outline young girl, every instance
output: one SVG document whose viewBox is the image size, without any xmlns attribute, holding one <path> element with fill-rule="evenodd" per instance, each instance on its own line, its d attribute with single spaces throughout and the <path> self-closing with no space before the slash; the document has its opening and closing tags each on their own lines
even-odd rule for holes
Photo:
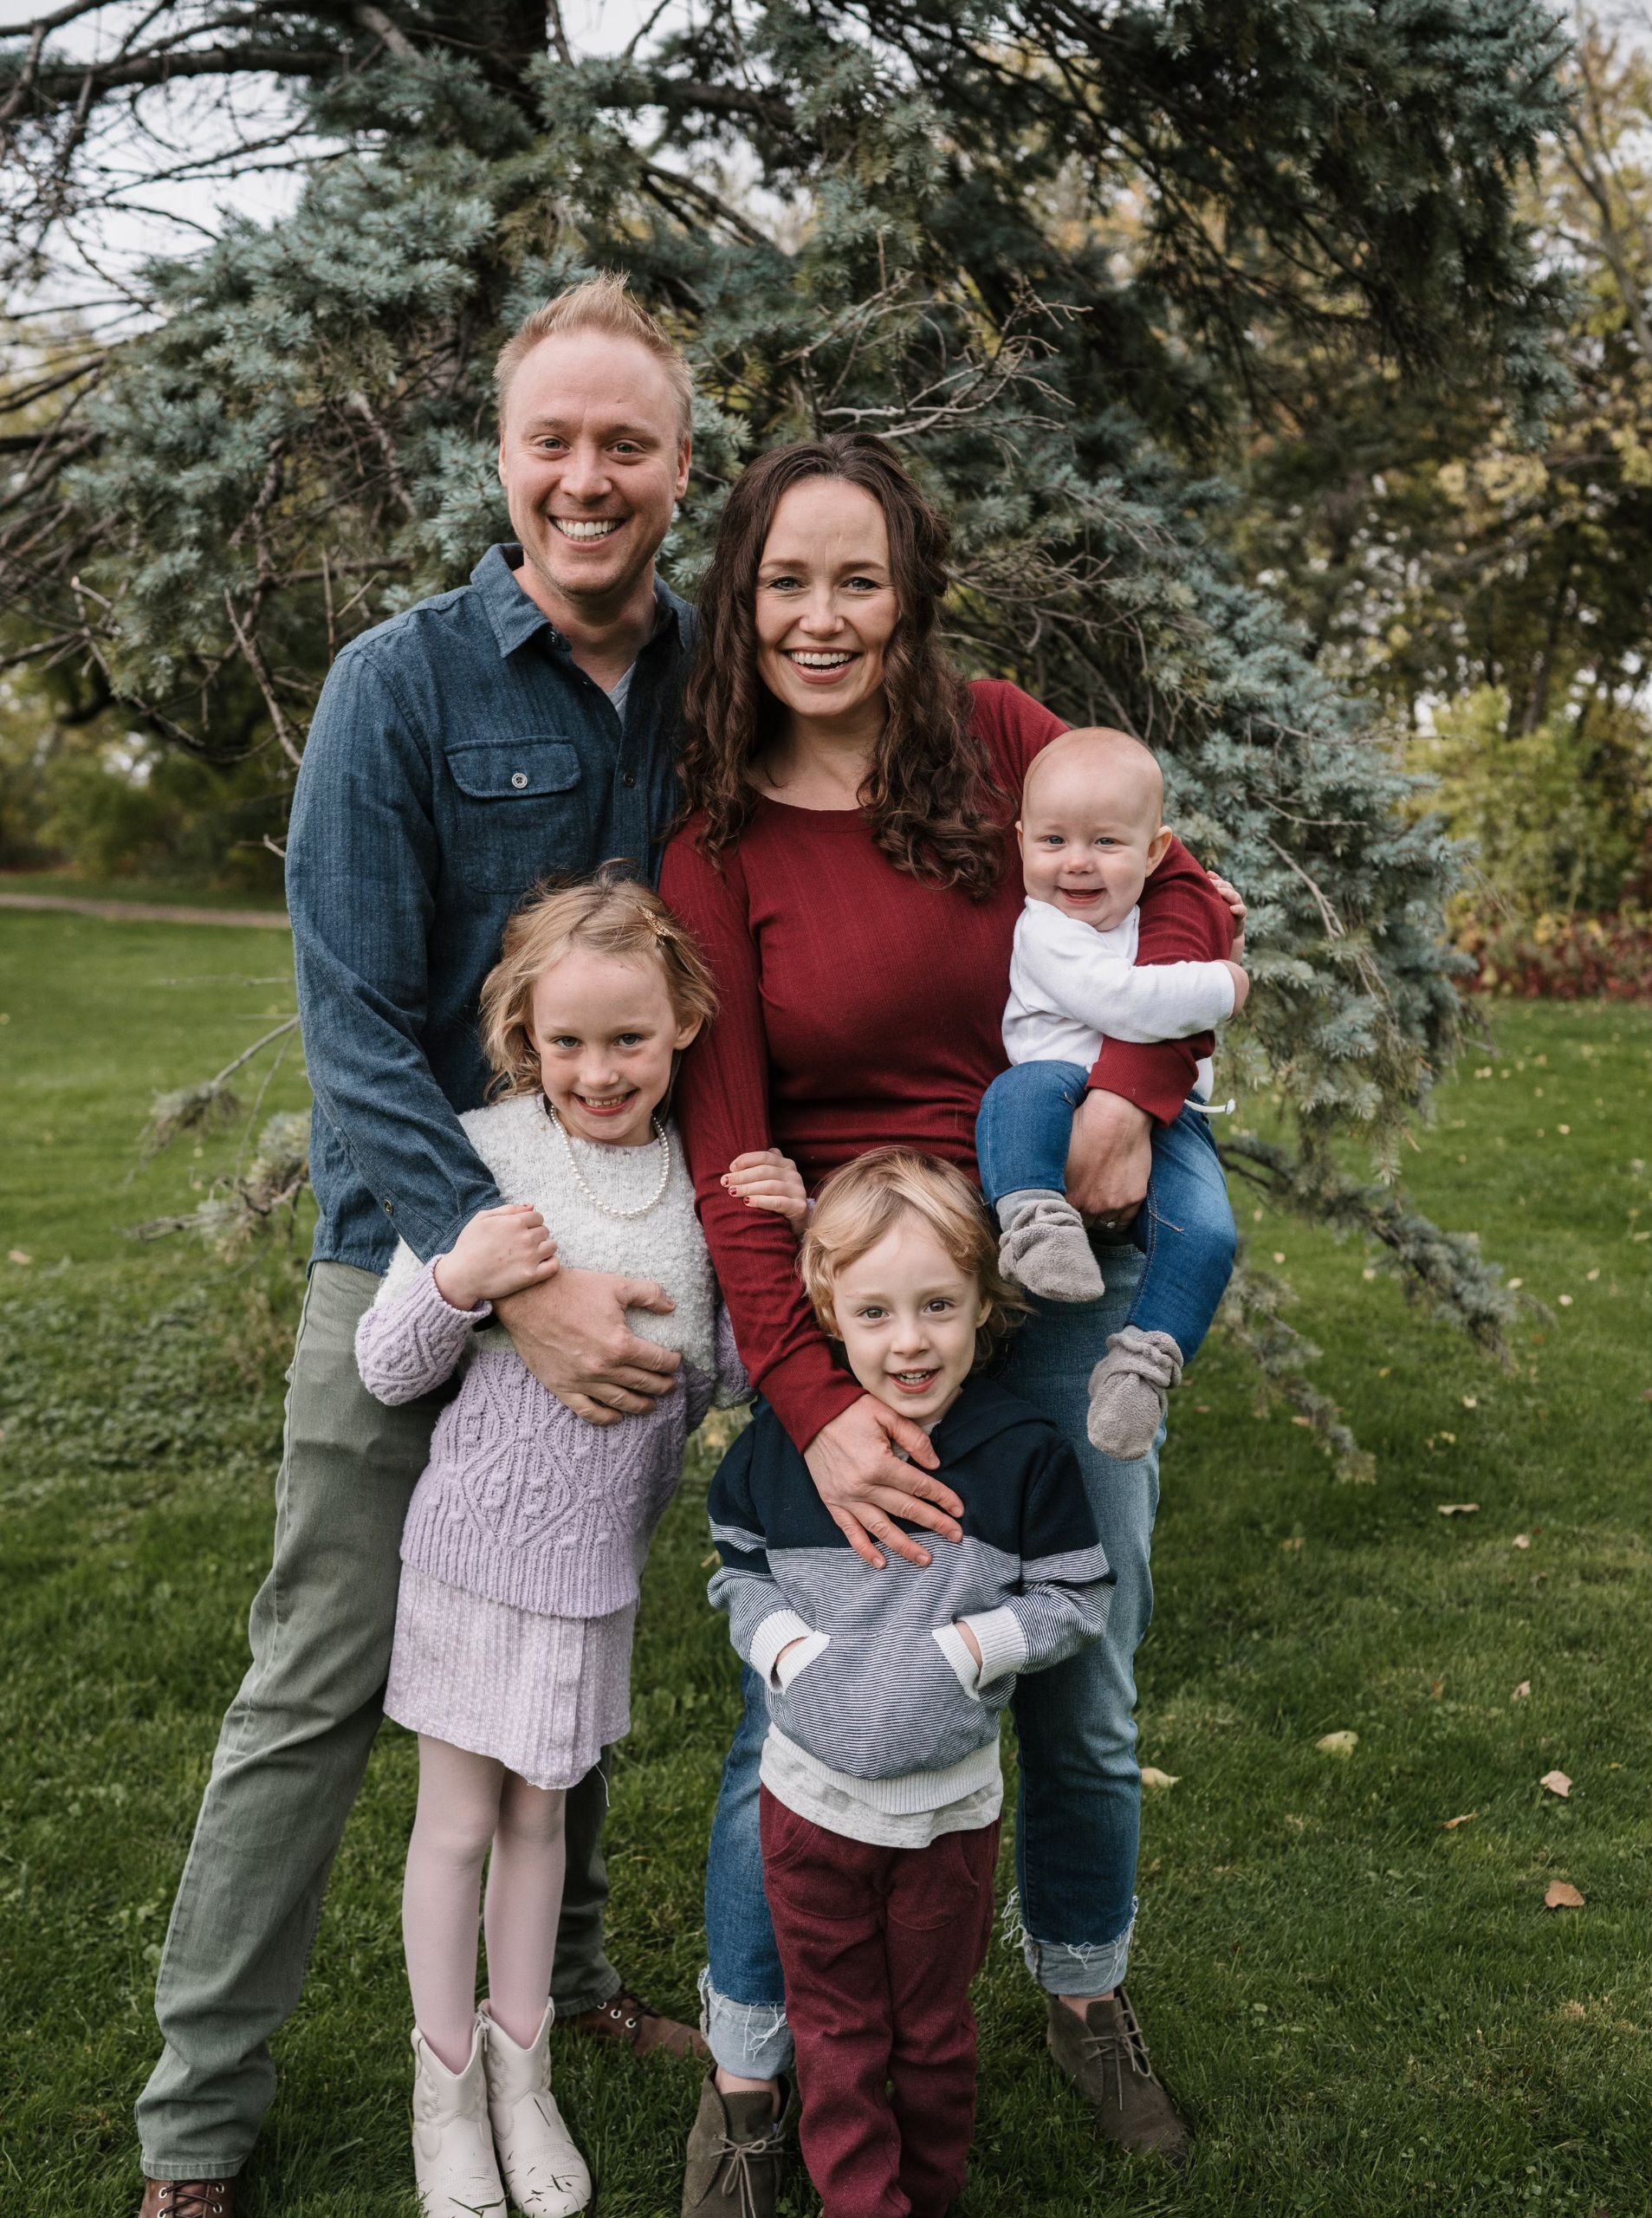
<svg viewBox="0 0 1652 2218">
<path fill-rule="evenodd" d="M 990 1938 L 1001 1787 L 998 1723 L 1020 1674 L 1057 1664 L 1105 1630 L 1111 1583 L 1073 1451 L 1052 1423 L 976 1369 L 1007 1324 L 1015 1297 L 997 1273 L 994 1232 L 963 1175 L 936 1159 L 886 1147 L 847 1164 L 824 1181 L 803 1238 L 799 1266 L 817 1316 L 865 1391 L 932 1432 L 943 1479 L 963 1501 L 962 1538 L 920 1569 L 894 1556 L 878 1571 L 858 1560 L 818 1495 L 801 1456 L 764 1404 L 718 1468 L 709 1511 L 722 1564 L 709 1592 L 729 1614 L 732 1644 L 768 1687 L 770 1722 L 760 1763 L 763 1875 L 784 1976 L 801 2098 L 800 2145 L 827 2218 L 945 2218 L 961 2193 L 974 2118 L 976 2049 L 969 1989 Z M 797 1220 L 793 1166 L 779 1158 L 743 1158 L 729 1174 L 736 1191 Z M 702 2111 L 721 2107 L 709 2079 Z"/>
<path fill-rule="evenodd" d="M 740 1400 L 748 1391 L 722 1315 L 676 1132 L 661 1113 L 677 1061 L 716 1006 L 709 975 L 689 937 L 655 894 L 607 866 L 593 881 L 537 896 L 512 919 L 480 999 L 483 1047 L 496 1075 L 494 1103 L 461 1119 L 506 1200 L 468 1222 L 450 1251 L 424 1264 L 402 1245 L 357 1336 L 357 1363 L 370 1391 L 393 1404 L 434 1391 L 469 1357 L 460 1391 L 442 1412 L 403 1533 L 403 1574 L 385 1713 L 419 1735 L 420 1780 L 404 1894 L 404 1940 L 414 2012 L 414 2169 L 426 2218 L 469 2218 L 510 2202 L 533 2218 L 566 2218 L 590 2202 L 592 2177 L 550 2095 L 549 1990 L 564 1871 L 563 1798 L 627 1729 L 629 1665 L 640 1573 L 652 1533 L 677 1483 L 684 1442 L 711 1402 Z M 533 1378 L 491 1316 L 491 1302 L 543 1281 L 562 1265 L 655 1280 L 675 1301 L 668 1315 L 631 1310 L 632 1329 L 682 1352 L 679 1377 L 647 1412 L 606 1429 L 578 1419 Z M 478 1907 L 484 1858 L 489 1997 L 476 2002 Z"/>
</svg>

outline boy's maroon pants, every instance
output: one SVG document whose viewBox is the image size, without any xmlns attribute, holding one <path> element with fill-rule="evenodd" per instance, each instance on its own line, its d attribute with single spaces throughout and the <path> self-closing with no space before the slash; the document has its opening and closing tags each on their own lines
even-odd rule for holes
<svg viewBox="0 0 1652 2218">
<path fill-rule="evenodd" d="M 976 2029 L 968 1991 L 990 1942 L 999 1826 L 943 1835 L 926 1849 L 874 1847 L 825 1830 L 787 1808 L 763 1788 L 760 1801 L 765 1886 L 782 1967 L 802 2105 L 800 2136 L 806 2164 L 829 2218 L 943 2218 L 962 2190 L 976 2103 Z"/>
</svg>

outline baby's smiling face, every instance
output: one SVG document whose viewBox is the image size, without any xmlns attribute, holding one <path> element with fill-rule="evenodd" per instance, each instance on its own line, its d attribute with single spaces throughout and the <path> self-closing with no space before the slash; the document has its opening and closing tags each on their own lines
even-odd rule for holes
<svg viewBox="0 0 1652 2218">
<path fill-rule="evenodd" d="M 1148 749 L 1122 733 L 1082 730 L 1063 735 L 1036 757 L 1026 781 L 1018 830 L 1026 893 L 1103 931 L 1120 924 L 1139 900 L 1147 877 L 1162 859 L 1171 835 L 1159 822 L 1163 787 L 1157 766 Z"/>
</svg>

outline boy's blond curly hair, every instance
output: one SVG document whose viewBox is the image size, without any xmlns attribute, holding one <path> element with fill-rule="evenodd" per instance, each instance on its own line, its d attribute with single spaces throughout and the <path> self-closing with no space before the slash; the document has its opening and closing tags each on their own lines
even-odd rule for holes
<svg viewBox="0 0 1652 2218">
<path fill-rule="evenodd" d="M 822 1331 L 840 1339 L 832 1305 L 836 1275 L 870 1250 L 905 1216 L 914 1216 L 931 1232 L 958 1268 L 976 1280 L 988 1311 L 977 1329 L 975 1367 L 979 1369 L 1020 1322 L 1028 1305 L 998 1268 L 998 1238 L 988 1218 L 981 1197 L 957 1169 L 936 1158 L 890 1145 L 865 1154 L 832 1173 L 820 1186 L 799 1250 L 798 1269 Z"/>
</svg>

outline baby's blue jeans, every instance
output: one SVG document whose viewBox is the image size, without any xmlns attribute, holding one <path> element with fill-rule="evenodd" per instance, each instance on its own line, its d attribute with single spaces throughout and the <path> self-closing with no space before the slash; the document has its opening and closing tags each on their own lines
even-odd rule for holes
<svg viewBox="0 0 1652 2218">
<path fill-rule="evenodd" d="M 1126 1322 L 1143 1331 L 1167 1332 L 1189 1362 L 1202 1343 L 1231 1274 L 1236 1244 L 1235 1227 L 1221 1168 L 1206 1116 L 1190 1102 L 1172 1123 L 1154 1130 L 1151 1172 L 1146 1200 L 1130 1228 L 1130 1236 L 1147 1261 Z M 994 1079 L 983 1098 L 975 1131 L 981 1186 L 994 1209 L 1005 1197 L 1027 1190 L 1063 1192 L 1073 1113 L 1084 1098 L 1090 1073 L 1075 1063 L 1032 1060 L 1013 1067 Z"/>
</svg>

